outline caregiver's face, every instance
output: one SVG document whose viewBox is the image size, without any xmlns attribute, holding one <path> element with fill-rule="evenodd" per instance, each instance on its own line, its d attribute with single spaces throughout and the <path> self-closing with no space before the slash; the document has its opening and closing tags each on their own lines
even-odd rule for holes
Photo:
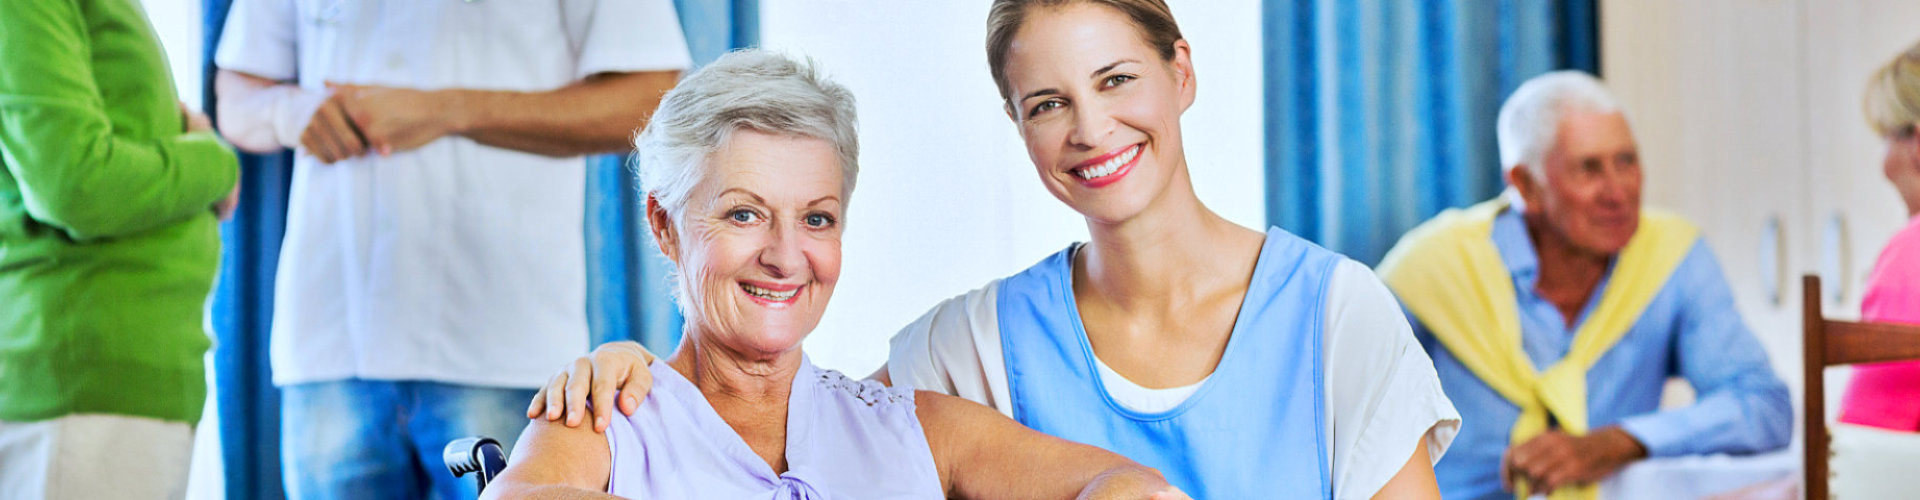
<svg viewBox="0 0 1920 500">
<path fill-rule="evenodd" d="M 1163 193 L 1177 171 L 1184 168 L 1179 119 L 1194 97 L 1194 84 L 1186 41 L 1177 42 L 1173 61 L 1163 59 L 1126 15 L 1109 7 L 1082 3 L 1056 7 L 1033 8 L 1009 45 L 1005 72 L 1009 91 L 1009 116 L 1015 121 L 1042 182 L 1053 195 L 1090 219 L 1117 221 L 1132 217 Z"/>
<path fill-rule="evenodd" d="M 689 194 L 675 259 L 682 273 L 681 286 L 699 332 L 737 352 L 752 356 L 768 356 L 792 349 L 816 326 L 830 298 L 840 272 L 842 221 L 844 211 L 843 174 L 834 145 L 824 139 L 737 130 L 728 143 L 709 156 L 706 177 Z"/>
</svg>

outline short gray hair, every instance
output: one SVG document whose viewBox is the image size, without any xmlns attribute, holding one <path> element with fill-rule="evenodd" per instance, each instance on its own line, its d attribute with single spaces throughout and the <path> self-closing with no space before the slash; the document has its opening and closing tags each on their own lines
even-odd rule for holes
<svg viewBox="0 0 1920 500">
<path fill-rule="evenodd" d="M 710 155 L 728 143 L 734 131 L 745 128 L 765 133 L 808 137 L 828 141 L 836 148 L 843 172 L 842 201 L 849 201 L 858 174 L 858 139 L 854 97 L 848 89 L 822 76 L 811 60 L 797 60 L 778 53 L 757 49 L 745 49 L 728 53 L 690 75 L 667 93 L 635 141 L 641 192 L 652 196 L 676 219 L 684 212 L 688 195 L 708 171 L 705 164 Z"/>
<path fill-rule="evenodd" d="M 1497 118 L 1496 131 L 1502 170 L 1507 171 L 1519 165 L 1529 165 L 1538 173 L 1547 154 L 1556 145 L 1559 123 L 1570 110 L 1609 113 L 1622 111 L 1618 101 L 1600 80 L 1589 74 L 1574 69 L 1551 72 L 1529 79 L 1517 88 L 1502 105 Z"/>
</svg>

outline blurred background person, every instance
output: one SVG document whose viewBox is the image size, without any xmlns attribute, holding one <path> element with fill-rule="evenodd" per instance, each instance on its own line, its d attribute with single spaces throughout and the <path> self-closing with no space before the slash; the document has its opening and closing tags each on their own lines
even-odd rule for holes
<svg viewBox="0 0 1920 500">
<path fill-rule="evenodd" d="M 1593 484 L 1644 458 L 1722 453 L 1751 454 L 1785 448 L 1792 434 L 1792 406 L 1785 386 L 1768 365 L 1767 355 L 1742 320 L 1719 264 L 1695 227 L 1675 215 L 1642 210 L 1640 153 L 1623 109 L 1599 79 L 1579 71 L 1558 71 L 1532 78 L 1515 90 L 1499 111 L 1497 138 L 1510 192 L 1490 202 L 1445 212 L 1411 231 L 1390 251 L 1378 269 L 1404 305 L 1446 388 L 1466 421 L 1455 450 L 1435 466 L 1444 497 L 1455 499 L 1491 499 L 1546 492 L 1554 499 L 1595 498 Z M 1683 376 L 1700 395 L 1693 405 L 1661 411 L 1658 405 L 1668 377 Z"/>
<path fill-rule="evenodd" d="M 0 117 L 0 303 L 0 461 L 0 494 L 12 498 L 179 498 L 185 495 L 188 460 L 207 389 L 202 357 L 211 344 L 202 325 L 204 304 L 215 274 L 220 248 L 217 222 L 234 210 L 239 172 L 236 156 L 213 134 L 206 117 L 180 103 L 159 42 L 140 4 L 133 0 L 0 0 Z"/>
<path fill-rule="evenodd" d="M 1909 221 L 1884 247 L 1866 282 L 1860 305 L 1862 321 L 1920 324 L 1920 137 L 1916 137 L 1916 124 L 1920 124 L 1920 44 L 1915 44 L 1884 65 L 1871 76 L 1866 87 L 1864 110 L 1869 123 L 1886 144 L 1881 171 L 1904 203 Z M 1855 365 L 1841 401 L 1838 425 L 1831 426 L 1834 448 L 1832 493 L 1843 498 L 1890 498 L 1912 493 L 1911 481 L 1892 480 L 1920 461 L 1920 405 L 1920 361 Z"/>
<path fill-rule="evenodd" d="M 670 0 L 568 0 L 468 2 L 239 0 L 232 6 L 215 62 L 221 132 L 240 148 L 258 152 L 296 150 L 286 232 L 277 274 L 271 346 L 274 383 L 282 388 L 283 477 L 291 498 L 472 498 L 473 484 L 448 476 L 438 457 L 447 441 L 475 433 L 509 438 L 525 425 L 519 409 L 552 369 L 585 351 L 588 335 L 583 230 L 586 154 L 629 151 L 629 139 L 690 59 Z"/>
</svg>

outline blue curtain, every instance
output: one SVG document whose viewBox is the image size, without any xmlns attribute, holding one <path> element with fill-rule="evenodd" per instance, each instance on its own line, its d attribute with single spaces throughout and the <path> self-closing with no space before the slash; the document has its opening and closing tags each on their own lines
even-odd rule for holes
<svg viewBox="0 0 1920 500">
<path fill-rule="evenodd" d="M 233 218 L 222 225 L 222 261 L 209 311 L 215 339 L 214 373 L 227 498 L 240 499 L 283 498 L 279 462 L 279 391 L 272 385 L 268 351 L 268 339 L 277 259 L 284 232 L 292 159 L 290 153 L 264 155 L 241 154 L 241 201 Z M 205 33 L 203 81 L 209 83 L 202 89 L 204 109 L 217 121 L 213 58 L 232 0 L 206 0 L 204 9 Z"/>
<path fill-rule="evenodd" d="M 1493 125 L 1501 101 L 1523 80 L 1551 70 L 1572 68 L 1598 73 L 1596 9 L 1594 0 L 1266 0 L 1264 6 L 1268 222 L 1366 263 L 1375 264 L 1403 232 L 1440 211 L 1491 198 L 1503 188 Z"/>
<path fill-rule="evenodd" d="M 228 498 L 284 498 L 280 474 L 279 391 L 272 385 L 267 343 L 272 314 L 275 271 L 284 230 L 292 159 L 285 153 L 265 155 L 241 154 L 242 203 L 234 218 L 222 226 L 223 259 L 209 313 L 217 342 L 213 360 Z M 679 339 L 681 320 L 666 295 L 665 262 L 648 238 L 627 156 L 590 158 L 585 228 L 589 274 L 589 323 L 593 342 L 637 339 L 656 352 L 668 352 Z M 705 64 L 730 49 L 757 44 L 759 0 L 675 0 L 695 65 Z M 232 0 L 205 0 L 205 82 L 212 82 L 215 69 L 212 62 Z M 217 109 L 211 85 L 202 90 L 207 111 Z"/>
<path fill-rule="evenodd" d="M 683 320 L 671 301 L 666 276 L 670 264 L 650 238 L 635 172 L 631 168 L 634 156 L 609 156 L 591 159 L 588 192 L 597 194 L 587 200 L 588 228 L 586 242 L 589 255 L 589 318 L 594 344 L 619 340 L 637 340 L 654 353 L 667 354 L 678 344 Z M 734 49 L 758 45 L 758 0 L 675 0 L 695 69 Z"/>
</svg>

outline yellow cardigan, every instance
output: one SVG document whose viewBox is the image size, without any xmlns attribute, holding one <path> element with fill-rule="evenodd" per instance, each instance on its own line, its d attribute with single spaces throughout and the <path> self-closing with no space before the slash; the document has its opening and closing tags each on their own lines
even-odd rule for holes
<svg viewBox="0 0 1920 500">
<path fill-rule="evenodd" d="M 1490 235 L 1495 217 L 1509 207 L 1505 199 L 1496 199 L 1464 209 L 1447 210 L 1407 234 L 1379 265 L 1378 273 L 1410 312 L 1475 375 L 1522 411 L 1511 432 L 1511 445 L 1519 445 L 1547 430 L 1550 414 L 1564 431 L 1579 436 L 1588 432 L 1586 371 L 1631 328 L 1696 242 L 1698 229 L 1674 215 L 1643 210 L 1638 229 L 1618 256 L 1598 306 L 1576 332 L 1571 349 L 1561 361 L 1538 373 L 1522 348 L 1518 309 L 1512 279 Z M 1556 490 L 1553 500 L 1590 499 L 1597 497 L 1593 485 Z M 1518 491 L 1515 498 L 1526 498 L 1526 491 Z"/>
</svg>

